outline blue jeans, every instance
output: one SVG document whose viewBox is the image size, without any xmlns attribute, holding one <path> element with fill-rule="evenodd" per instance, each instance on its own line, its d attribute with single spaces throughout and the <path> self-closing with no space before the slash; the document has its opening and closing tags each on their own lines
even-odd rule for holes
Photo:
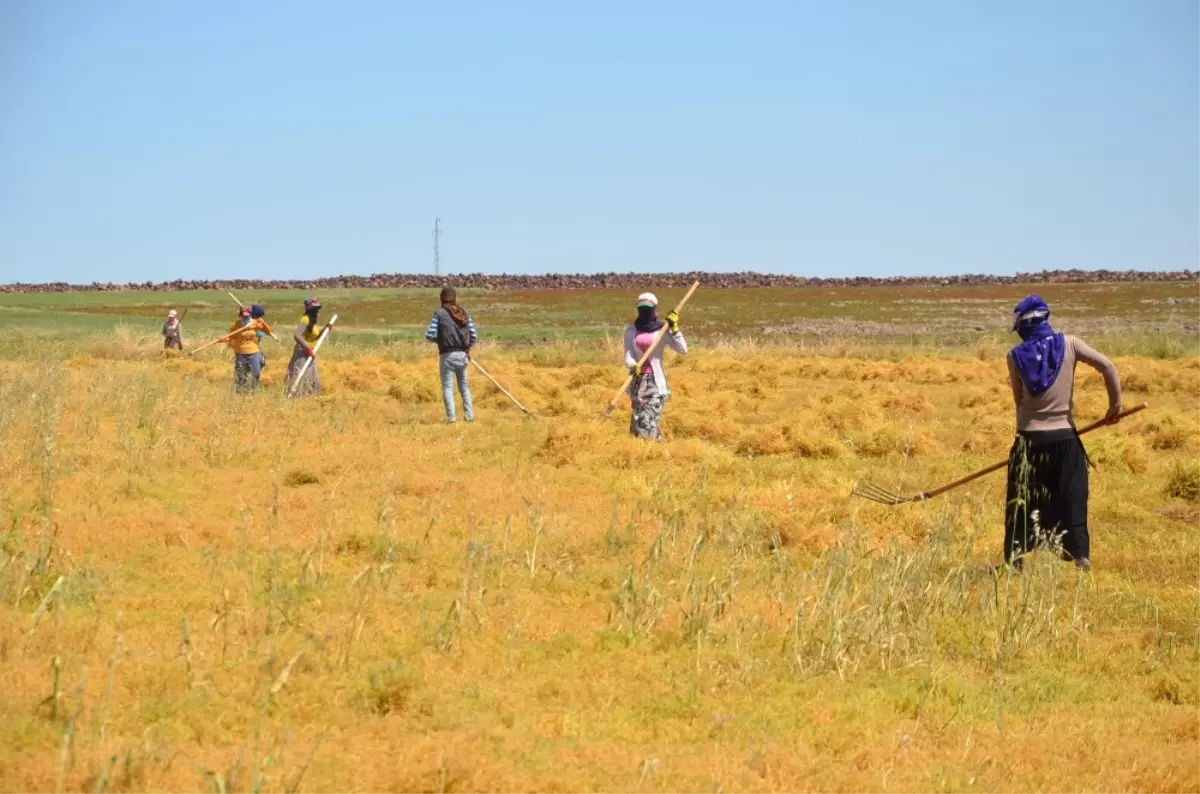
<svg viewBox="0 0 1200 794">
<path fill-rule="evenodd" d="M 240 393 L 254 392 L 258 387 L 261 376 L 263 359 L 260 353 L 251 354 L 235 354 L 235 388 Z"/>
<path fill-rule="evenodd" d="M 455 351 L 440 355 L 439 367 L 445 408 L 447 420 L 451 422 L 456 421 L 455 404 L 453 391 L 454 381 L 457 381 L 458 388 L 462 398 L 464 415 L 467 421 L 473 421 L 474 417 L 472 399 L 469 387 L 467 374 L 468 360 L 465 352 Z"/>
</svg>

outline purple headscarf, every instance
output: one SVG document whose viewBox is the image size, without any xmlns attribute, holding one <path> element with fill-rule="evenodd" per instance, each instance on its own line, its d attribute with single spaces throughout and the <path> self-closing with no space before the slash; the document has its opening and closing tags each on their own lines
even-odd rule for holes
<svg viewBox="0 0 1200 794">
<path fill-rule="evenodd" d="M 1036 397 L 1048 390 L 1058 377 L 1064 359 L 1065 341 L 1063 334 L 1055 332 L 1048 321 L 1049 307 L 1038 295 L 1029 295 L 1015 308 L 1013 330 L 1020 335 L 1022 342 L 1011 350 L 1011 354 L 1024 383 L 1030 394 Z"/>
</svg>

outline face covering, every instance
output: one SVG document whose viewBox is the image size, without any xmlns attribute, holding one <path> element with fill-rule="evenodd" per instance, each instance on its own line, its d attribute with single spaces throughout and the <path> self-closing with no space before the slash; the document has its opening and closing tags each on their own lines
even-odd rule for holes
<svg viewBox="0 0 1200 794">
<path fill-rule="evenodd" d="M 664 323 L 657 318 L 655 306 L 639 306 L 637 318 L 634 323 L 635 328 L 640 332 L 654 332 L 662 328 Z"/>
</svg>

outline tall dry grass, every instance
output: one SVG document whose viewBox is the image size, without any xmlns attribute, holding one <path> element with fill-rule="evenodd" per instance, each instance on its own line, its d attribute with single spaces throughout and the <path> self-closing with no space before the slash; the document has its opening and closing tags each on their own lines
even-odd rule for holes
<svg viewBox="0 0 1200 794">
<path fill-rule="evenodd" d="M 273 355 L 262 394 L 242 399 L 230 393 L 232 366 L 218 355 L 164 360 L 137 340 L 61 361 L 0 363 L 0 677 L 0 787 L 33 790 L 529 790 L 1064 789 L 1196 790 L 1198 784 L 1197 505 L 1191 470 L 1200 448 L 1196 359 L 1119 358 L 1130 396 L 1153 404 L 1139 419 L 1092 436 L 1094 573 L 1088 577 L 1039 553 L 1021 576 L 999 572 L 1003 484 L 999 475 L 928 504 L 889 508 L 847 499 L 862 474 L 908 491 L 933 485 L 1005 455 L 1013 423 L 1002 362 L 984 357 L 809 355 L 728 345 L 672 362 L 664 446 L 629 439 L 622 418 L 596 419 L 622 374 L 614 344 L 480 350 L 483 364 L 546 422 L 528 420 L 484 379 L 473 379 L 479 422 L 446 428 L 429 351 L 405 345 L 321 363 L 325 397 L 291 402 L 281 396 L 282 355 Z M 1076 399 L 1082 417 L 1103 413 L 1103 387 L 1084 375 Z"/>
</svg>

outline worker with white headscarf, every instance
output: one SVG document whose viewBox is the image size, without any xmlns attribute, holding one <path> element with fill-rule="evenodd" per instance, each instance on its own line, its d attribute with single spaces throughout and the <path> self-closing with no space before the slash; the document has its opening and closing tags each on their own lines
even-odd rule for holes
<svg viewBox="0 0 1200 794">
<path fill-rule="evenodd" d="M 656 310 L 658 299 L 653 293 L 646 292 L 637 297 L 637 320 L 626 328 L 624 336 L 624 358 L 631 375 L 630 394 L 632 405 L 630 433 L 636 437 L 657 441 L 663 440 L 660 424 L 663 408 L 669 396 L 663 365 L 663 350 L 668 347 L 680 354 L 688 353 L 687 345 L 679 326 L 679 315 L 673 311 L 666 315 L 665 322 L 657 317 Z M 653 345 L 653 351 L 639 370 L 638 362 Z M 662 343 L 655 344 L 665 323 L 667 330 Z"/>
<path fill-rule="evenodd" d="M 164 349 L 169 350 L 182 351 L 181 321 L 176 310 L 172 308 L 168 313 L 167 319 L 163 324 L 161 333 L 164 338 Z"/>
</svg>

